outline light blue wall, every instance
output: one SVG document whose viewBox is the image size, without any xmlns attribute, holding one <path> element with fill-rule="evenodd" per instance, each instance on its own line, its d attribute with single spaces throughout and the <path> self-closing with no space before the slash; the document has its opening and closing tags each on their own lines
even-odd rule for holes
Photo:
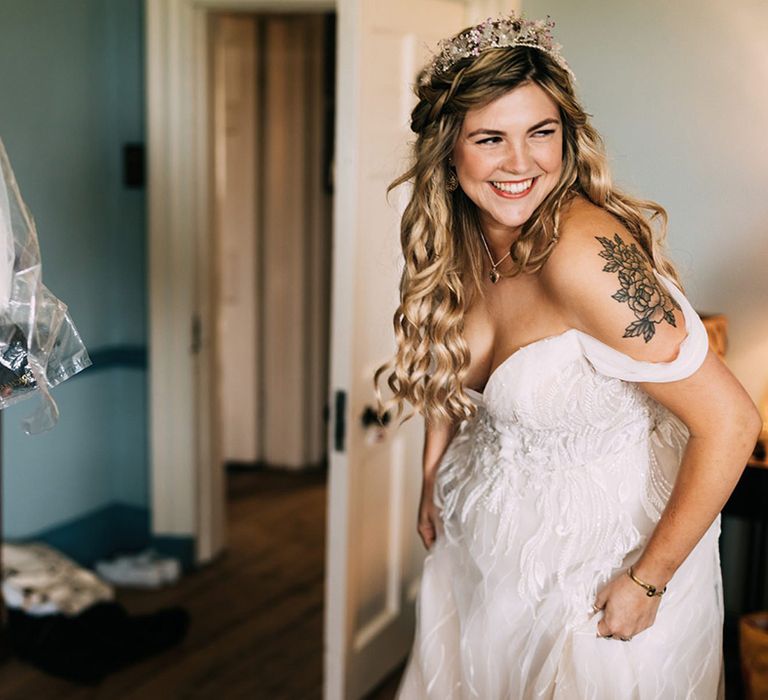
<svg viewBox="0 0 768 700">
<path fill-rule="evenodd" d="M 145 249 L 145 192 L 122 187 L 121 144 L 144 141 L 143 34 L 142 0 L 3 0 L 0 10 L 0 130 L 23 195 L 37 223 L 43 262 L 43 279 L 52 292 L 65 301 L 96 363 L 53 391 L 61 412 L 60 424 L 46 435 L 28 436 L 21 431 L 18 420 L 30 409 L 22 403 L 3 412 L 4 526 L 6 537 L 21 538 L 76 520 L 112 504 L 126 504 L 144 509 L 148 507 L 147 462 L 147 375 L 144 368 L 97 362 L 102 353 L 126 346 L 142 349 L 146 346 Z"/>
</svg>

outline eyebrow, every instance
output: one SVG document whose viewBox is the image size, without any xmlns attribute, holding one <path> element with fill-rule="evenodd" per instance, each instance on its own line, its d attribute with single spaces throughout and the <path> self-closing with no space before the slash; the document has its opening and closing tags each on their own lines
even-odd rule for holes
<svg viewBox="0 0 768 700">
<path fill-rule="evenodd" d="M 482 128 L 473 131 L 466 136 L 469 138 L 480 134 L 493 135 L 503 135 L 505 132 L 497 130 L 487 129 Z M 550 123 L 559 124 L 559 120 L 555 118 L 548 118 L 532 126 L 528 129 L 528 133 L 536 130 Z"/>
</svg>

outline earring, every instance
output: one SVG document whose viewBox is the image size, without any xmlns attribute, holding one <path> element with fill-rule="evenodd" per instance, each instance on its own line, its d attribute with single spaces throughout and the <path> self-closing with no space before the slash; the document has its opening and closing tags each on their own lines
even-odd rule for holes
<svg viewBox="0 0 768 700">
<path fill-rule="evenodd" d="M 446 190 L 449 192 L 455 192 L 459 185 L 459 183 L 455 172 L 456 171 L 449 167 L 447 176 L 446 181 Z"/>
</svg>

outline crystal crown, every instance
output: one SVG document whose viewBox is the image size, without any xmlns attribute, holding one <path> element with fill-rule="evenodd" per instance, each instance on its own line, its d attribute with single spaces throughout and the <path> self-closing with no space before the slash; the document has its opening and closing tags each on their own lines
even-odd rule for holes
<svg viewBox="0 0 768 700">
<path fill-rule="evenodd" d="M 462 32 L 455 37 L 442 40 L 438 45 L 438 51 L 422 77 L 422 84 L 428 83 L 435 74 L 449 70 L 456 62 L 469 57 L 475 57 L 490 49 L 520 46 L 526 46 L 539 49 L 547 53 L 575 79 L 573 73 L 560 53 L 562 46 L 554 41 L 551 30 L 555 25 L 548 14 L 545 20 L 530 20 L 523 17 L 516 17 L 514 11 L 507 16 L 501 16 L 497 19 L 489 18 L 483 22 Z"/>
</svg>

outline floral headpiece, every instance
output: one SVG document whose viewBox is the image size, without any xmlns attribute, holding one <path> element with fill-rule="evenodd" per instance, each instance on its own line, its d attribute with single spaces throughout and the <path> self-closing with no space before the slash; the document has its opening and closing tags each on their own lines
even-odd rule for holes
<svg viewBox="0 0 768 700">
<path fill-rule="evenodd" d="M 476 26 L 466 30 L 455 37 L 442 40 L 438 45 L 438 52 L 422 77 L 421 84 L 427 84 L 434 74 L 447 71 L 459 60 L 470 57 L 475 57 L 490 49 L 518 46 L 526 46 L 539 49 L 547 53 L 576 80 L 574 75 L 567 63 L 560 53 L 561 45 L 554 42 L 551 30 L 555 25 L 548 14 L 546 20 L 530 20 L 519 17 L 512 11 L 509 16 L 496 19 L 489 18 Z"/>
</svg>

